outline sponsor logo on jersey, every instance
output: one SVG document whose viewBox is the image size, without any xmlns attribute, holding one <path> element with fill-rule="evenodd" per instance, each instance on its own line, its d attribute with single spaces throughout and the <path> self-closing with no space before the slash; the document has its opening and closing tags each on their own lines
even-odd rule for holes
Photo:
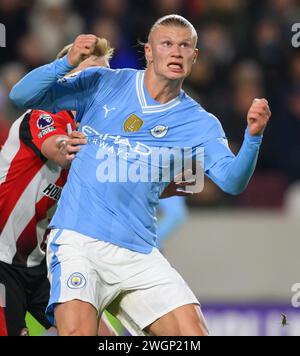
<svg viewBox="0 0 300 356">
<path fill-rule="evenodd" d="M 62 188 L 54 184 L 50 183 L 44 191 L 43 190 L 44 195 L 56 201 L 58 201 L 61 195 L 62 189 Z"/>
<path fill-rule="evenodd" d="M 86 279 L 81 273 L 77 272 L 76 273 L 72 273 L 70 277 L 68 279 L 67 284 L 69 288 L 74 289 L 79 289 L 83 288 L 86 284 Z"/>
<path fill-rule="evenodd" d="M 131 114 L 126 120 L 124 124 L 124 131 L 127 132 L 136 132 L 140 130 L 143 124 L 144 123 L 142 119 L 141 119 L 137 116 L 135 114 Z"/>
<path fill-rule="evenodd" d="M 43 114 L 41 115 L 40 115 L 38 120 L 37 121 L 37 127 L 41 130 L 43 130 L 51 126 L 54 122 L 52 116 L 48 114 Z"/>
<path fill-rule="evenodd" d="M 168 127 L 163 125 L 159 125 L 155 126 L 155 127 L 151 129 L 151 134 L 156 138 L 162 138 L 166 135 L 168 131 Z"/>
<path fill-rule="evenodd" d="M 38 138 L 41 138 L 47 134 L 52 132 L 56 130 L 57 129 L 53 126 L 51 126 L 43 130 L 38 134 Z"/>
<path fill-rule="evenodd" d="M 96 145 L 101 149 L 103 149 L 112 154 L 116 154 L 116 156 L 120 156 L 127 157 L 130 152 L 139 154 L 143 156 L 149 156 L 152 150 L 151 147 L 137 141 L 134 143 L 130 142 L 128 138 L 124 138 L 120 135 L 116 136 L 107 134 L 102 134 L 97 131 L 93 128 L 86 125 L 82 127 L 82 131 L 87 137 L 88 143 Z M 116 145 L 119 147 L 114 147 Z"/>
<path fill-rule="evenodd" d="M 193 175 L 196 179 L 197 190 L 193 190 L 193 193 L 199 192 L 203 189 L 204 179 L 204 170 L 200 167 L 204 167 L 204 150 L 201 146 L 195 149 L 192 147 L 174 147 L 148 146 L 143 143 L 120 136 L 100 133 L 92 127 L 86 125 L 82 127 L 82 132 L 87 136 L 88 144 L 97 145 L 96 158 L 99 162 L 96 171 L 96 178 L 100 183 L 113 182 L 161 182 L 170 183 L 175 175 L 188 169 L 194 168 L 193 162 L 195 161 L 200 163 L 195 165 L 195 171 Z M 152 129 L 155 134 L 162 138 L 167 133 L 168 127 L 162 125 L 158 125 Z"/>
</svg>

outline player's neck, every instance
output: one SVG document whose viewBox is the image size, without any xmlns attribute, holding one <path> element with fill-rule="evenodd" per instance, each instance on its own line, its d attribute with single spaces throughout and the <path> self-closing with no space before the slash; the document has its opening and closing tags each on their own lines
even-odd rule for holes
<svg viewBox="0 0 300 356">
<path fill-rule="evenodd" d="M 154 74 L 152 70 L 147 69 L 145 70 L 144 83 L 146 88 L 150 96 L 155 100 L 161 104 L 167 103 L 178 96 L 180 92 L 182 85 L 182 81 L 173 81 Z"/>
</svg>

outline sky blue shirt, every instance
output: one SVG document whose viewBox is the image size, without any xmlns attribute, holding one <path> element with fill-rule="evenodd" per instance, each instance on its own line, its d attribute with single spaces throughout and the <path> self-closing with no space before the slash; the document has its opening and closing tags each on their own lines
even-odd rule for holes
<svg viewBox="0 0 300 356">
<path fill-rule="evenodd" d="M 62 77 L 71 69 L 65 57 L 31 72 L 12 89 L 10 97 L 19 106 L 56 112 L 67 109 L 77 111 L 77 119 L 80 124 L 79 130 L 88 136 L 88 144 L 82 147 L 73 162 L 56 212 L 50 226 L 62 229 L 68 229 L 142 253 L 149 253 L 156 244 L 156 210 L 160 195 L 168 183 L 162 180 L 152 181 L 126 182 L 120 179 L 120 166 L 126 157 L 130 169 L 136 170 L 137 175 L 148 168 L 153 169 L 153 164 L 144 157 L 157 148 L 176 148 L 178 155 L 186 147 L 204 149 L 204 170 L 206 175 L 225 191 L 232 194 L 238 194 L 246 187 L 255 167 L 262 136 L 252 137 L 246 130 L 244 142 L 236 158 L 228 147 L 225 134 L 219 121 L 215 116 L 207 112 L 182 90 L 178 97 L 165 104 L 160 104 L 151 98 L 144 85 L 144 72 L 131 69 L 114 70 L 96 67 L 85 70 L 69 78 Z M 102 182 L 103 175 L 114 176 L 114 172 L 114 167 L 118 171 L 116 182 Z M 167 164 L 160 160 L 156 167 L 161 172 Z"/>
</svg>

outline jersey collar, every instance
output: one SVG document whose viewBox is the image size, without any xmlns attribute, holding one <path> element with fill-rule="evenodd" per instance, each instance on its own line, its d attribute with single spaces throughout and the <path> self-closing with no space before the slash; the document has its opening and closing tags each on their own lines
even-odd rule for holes
<svg viewBox="0 0 300 356">
<path fill-rule="evenodd" d="M 180 95 L 176 98 L 172 99 L 172 100 L 165 104 L 153 105 L 149 105 L 146 99 L 146 95 L 144 87 L 144 71 L 138 71 L 136 77 L 136 90 L 137 94 L 142 110 L 143 114 L 149 114 L 161 112 L 166 111 L 176 106 L 181 103 Z"/>
</svg>

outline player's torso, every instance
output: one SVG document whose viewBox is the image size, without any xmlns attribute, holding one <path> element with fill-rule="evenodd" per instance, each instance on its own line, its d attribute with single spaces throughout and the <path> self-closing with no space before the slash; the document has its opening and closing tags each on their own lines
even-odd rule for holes
<svg viewBox="0 0 300 356">
<path fill-rule="evenodd" d="M 89 158 L 89 167 L 87 171 L 90 175 L 85 179 L 97 179 L 96 175 L 92 173 L 92 169 L 96 170 L 106 154 L 114 161 L 107 164 L 118 166 L 126 160 L 128 165 L 140 162 L 140 170 L 147 169 L 145 174 L 159 166 L 160 170 L 170 165 L 170 154 L 174 154 L 173 160 L 181 160 L 183 149 L 187 150 L 199 145 L 201 133 L 197 134 L 199 130 L 199 117 L 197 113 L 199 106 L 187 97 L 183 91 L 179 96 L 168 103 L 161 105 L 150 97 L 144 85 L 144 71 L 136 71 L 121 85 L 114 85 L 113 90 L 109 90 L 96 96 L 92 104 L 81 114 L 82 118 L 80 129 L 88 138 L 88 145 L 82 148 L 79 157 L 87 154 Z M 157 156 L 164 157 L 157 163 Z M 147 168 L 144 164 L 147 160 Z M 77 164 L 75 159 L 74 166 Z"/>
<path fill-rule="evenodd" d="M 114 83 L 112 89 L 97 94 L 83 112 L 79 113 L 80 129 L 87 137 L 88 144 L 82 147 L 72 164 L 67 186 L 62 195 L 58 210 L 53 221 L 53 226 L 78 230 L 90 236 L 107 236 L 133 239 L 135 244 L 141 237 L 149 242 L 155 237 L 155 212 L 161 192 L 174 176 L 174 161 L 178 161 L 182 170 L 182 149 L 199 145 L 199 139 L 195 133 L 198 129 L 198 116 L 193 114 L 198 110 L 194 102 L 190 102 L 183 92 L 171 102 L 161 106 L 150 98 L 143 87 L 142 72 L 133 72 L 132 76 L 119 85 Z M 128 233 L 128 228 L 133 230 Z"/>
</svg>

